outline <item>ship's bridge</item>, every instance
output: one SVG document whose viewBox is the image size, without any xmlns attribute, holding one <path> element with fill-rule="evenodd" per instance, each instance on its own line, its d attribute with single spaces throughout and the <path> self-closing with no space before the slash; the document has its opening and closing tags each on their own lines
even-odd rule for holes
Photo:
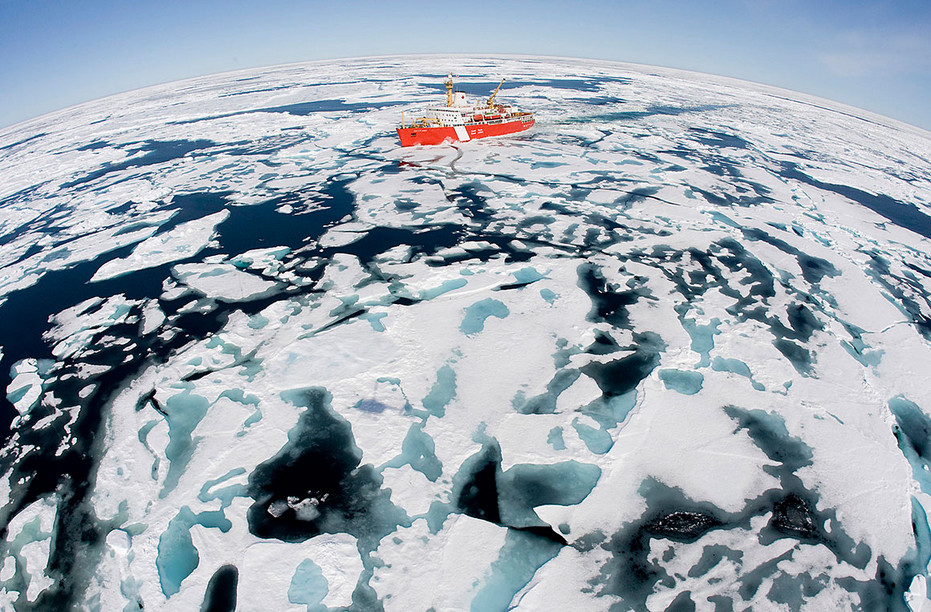
<svg viewBox="0 0 931 612">
<path fill-rule="evenodd" d="M 438 121 L 440 126 L 447 126 L 462 125 L 465 123 L 464 114 L 468 116 L 471 110 L 471 106 L 455 107 L 439 107 L 426 109 L 427 115 L 433 117 Z"/>
</svg>

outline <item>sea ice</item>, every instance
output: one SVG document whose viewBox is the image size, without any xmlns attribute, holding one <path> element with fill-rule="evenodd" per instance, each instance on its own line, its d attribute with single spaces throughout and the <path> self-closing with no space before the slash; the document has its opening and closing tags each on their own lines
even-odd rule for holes
<svg viewBox="0 0 931 612">
<path fill-rule="evenodd" d="M 139 243 L 128 258 L 111 260 L 99 268 L 92 278 L 91 282 L 98 282 L 143 269 L 185 259 L 197 254 L 213 236 L 217 225 L 223 222 L 229 215 L 226 210 L 202 218 L 186 222 L 164 234 L 158 234 Z"/>
<path fill-rule="evenodd" d="M 263 279 L 253 274 L 241 271 L 231 265 L 217 264 L 180 264 L 173 267 L 173 271 L 179 281 L 208 297 L 228 302 L 247 301 L 266 296 L 275 290 L 278 286 L 275 282 Z"/>
<path fill-rule="evenodd" d="M 0 130 L 0 318 L 0 357 L 10 429 L 1 453 L 0 512 L 7 530 L 0 544 L 0 606 L 120 609 L 585 609 L 914 607 L 927 604 L 931 486 L 927 476 L 928 384 L 918 365 L 929 362 L 931 177 L 928 133 L 858 110 L 758 85 L 658 68 L 549 58 L 397 58 L 294 65 L 191 79 L 92 102 Z M 391 127 L 408 104 L 428 104 L 443 92 L 432 75 L 438 62 L 457 66 L 464 82 L 495 72 L 510 75 L 504 94 L 537 113 L 535 128 L 512 137 L 401 149 Z"/>
</svg>

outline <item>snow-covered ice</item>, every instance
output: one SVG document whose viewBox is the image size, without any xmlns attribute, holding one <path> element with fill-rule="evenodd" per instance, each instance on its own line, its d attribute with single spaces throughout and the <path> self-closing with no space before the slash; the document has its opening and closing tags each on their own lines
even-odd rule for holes
<svg viewBox="0 0 931 612">
<path fill-rule="evenodd" d="M 376 58 L 292 65 L 191 79 L 94 101 L 0 130 L 0 373 L 4 378 L 4 444 L 0 452 L 0 606 L 16 609 L 534 610 L 927 608 L 931 552 L 931 386 L 924 371 L 931 354 L 931 134 L 890 120 L 807 96 L 708 75 L 588 60 L 444 56 Z M 510 137 L 402 149 L 393 130 L 401 111 L 440 99 L 443 76 L 452 69 L 469 93 L 484 94 L 507 75 L 500 97 L 537 113 L 534 129 Z"/>
</svg>

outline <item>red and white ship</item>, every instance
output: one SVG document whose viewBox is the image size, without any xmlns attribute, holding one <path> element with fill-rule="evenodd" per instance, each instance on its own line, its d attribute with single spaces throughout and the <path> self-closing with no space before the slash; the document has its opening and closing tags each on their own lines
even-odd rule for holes
<svg viewBox="0 0 931 612">
<path fill-rule="evenodd" d="M 446 106 L 428 108 L 410 124 L 406 124 L 402 112 L 402 124 L 397 130 L 402 146 L 442 144 L 447 141 L 462 142 L 481 138 L 511 134 L 529 129 L 534 123 L 533 113 L 519 111 L 510 105 L 495 103 L 495 97 L 503 84 L 504 78 L 484 104 L 475 104 L 467 101 L 464 93 L 453 91 L 452 77 L 448 76 L 445 82 L 447 93 Z"/>
</svg>

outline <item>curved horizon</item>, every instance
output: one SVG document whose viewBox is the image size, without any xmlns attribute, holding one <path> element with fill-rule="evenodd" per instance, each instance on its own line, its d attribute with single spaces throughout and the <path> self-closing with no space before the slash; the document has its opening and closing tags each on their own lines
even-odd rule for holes
<svg viewBox="0 0 931 612">
<path fill-rule="evenodd" d="M 921 452 L 931 426 L 921 365 L 931 362 L 931 138 L 756 84 L 660 67 L 572 59 L 433 55 L 285 64 L 137 89 L 53 114 L 0 136 L 0 321 L 0 423 L 2 457 L 0 609 L 217 609 L 284 610 L 299 605 L 345 610 L 663 609 L 722 605 L 750 609 L 905 608 L 926 594 L 931 534 L 931 484 Z M 423 130 L 451 130 L 437 146 L 402 147 L 401 108 L 442 105 L 450 66 L 467 96 L 486 96 L 508 74 L 501 101 L 546 117 L 539 125 L 496 138 L 488 106 L 439 108 Z"/>
<path fill-rule="evenodd" d="M 5 87 L 0 103 L 0 127 L 6 127 L 74 105 L 149 86 L 237 70 L 311 61 L 420 54 L 542 55 L 630 63 L 717 75 L 767 85 L 833 101 L 931 130 L 931 20 L 931 5 L 915 0 L 891 3 L 874 0 L 830 0 L 812 5 L 801 0 L 725 0 L 714 4 L 635 0 L 621 4 L 598 0 L 570 6 L 549 1 L 501 3 L 476 0 L 466 12 L 447 6 L 433 7 L 428 22 L 447 27 L 424 27 L 426 17 L 414 6 L 399 6 L 363 0 L 335 5 L 313 1 L 300 4 L 271 0 L 259 7 L 240 0 L 144 5 L 101 0 L 89 5 L 62 4 L 48 0 L 0 0 L 0 81 Z M 473 28 L 475 15 L 489 16 Z"/>
<path fill-rule="evenodd" d="M 612 66 L 620 66 L 642 71 L 658 70 L 676 73 L 680 76 L 691 75 L 727 81 L 764 90 L 770 94 L 785 93 L 784 98 L 796 102 L 814 105 L 823 109 L 846 114 L 860 119 L 881 120 L 890 127 L 905 128 L 916 131 L 931 139 L 931 128 L 925 128 L 897 118 L 838 100 L 788 88 L 717 73 L 685 69 L 669 66 L 599 58 L 538 54 L 510 53 L 503 54 L 441 53 L 410 53 L 406 54 L 364 55 L 279 63 L 201 74 L 149 84 L 103 95 L 51 110 L 8 125 L 0 125 L 0 135 L 13 132 L 25 125 L 59 113 L 65 113 L 72 109 L 133 93 L 207 78 L 285 68 L 290 66 L 325 65 L 368 60 L 414 58 L 435 58 L 490 59 L 498 58 L 517 59 L 546 59 L 573 62 L 583 62 L 601 63 Z"/>
</svg>

